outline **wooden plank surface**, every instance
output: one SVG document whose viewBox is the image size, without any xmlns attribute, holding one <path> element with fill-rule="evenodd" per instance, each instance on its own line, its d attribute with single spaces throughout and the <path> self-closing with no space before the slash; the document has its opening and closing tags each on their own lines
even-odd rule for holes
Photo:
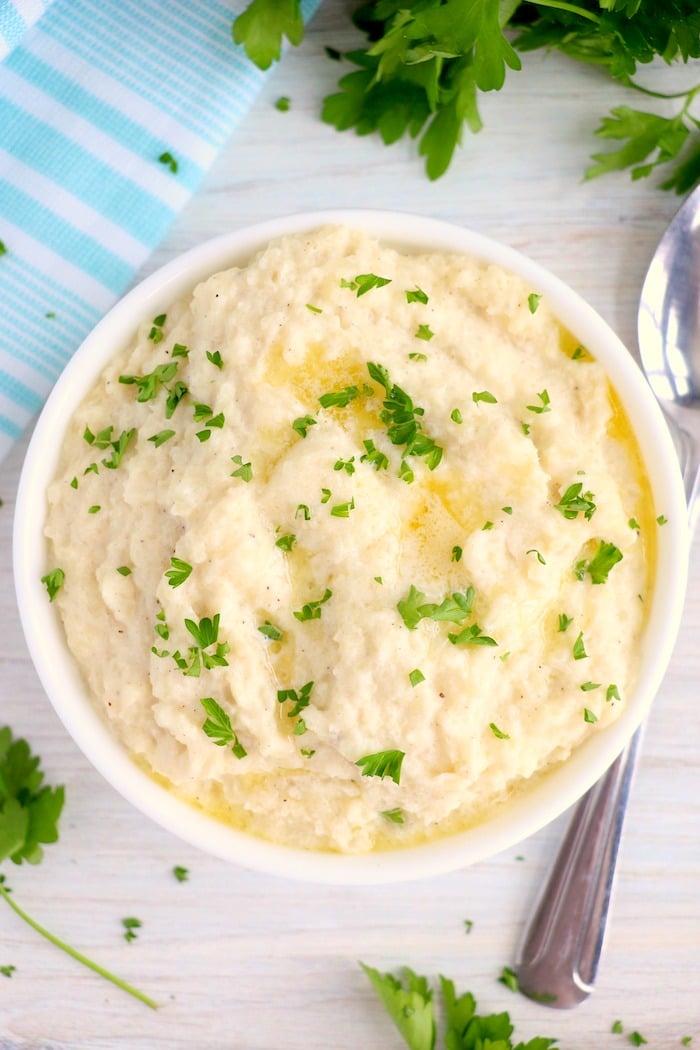
<svg viewBox="0 0 700 1050">
<path fill-rule="evenodd" d="M 152 995 L 163 1007 L 155 1014 L 86 972 L 29 931 L 0 901 L 0 964 L 17 966 L 12 978 L 0 977 L 0 1050 L 22 1047 L 81 1050 L 185 1050 L 351 1050 L 402 1046 L 356 962 L 394 969 L 406 964 L 427 975 L 448 974 L 490 1010 L 510 1010 L 520 1036 L 551 1035 L 573 1050 L 630 1045 L 609 1030 L 616 1019 L 644 1034 L 650 1047 L 675 1048 L 686 1034 L 700 1047 L 700 655 L 700 548 L 696 539 L 684 621 L 669 673 L 652 712 L 626 827 L 611 926 L 595 996 L 576 1011 L 561 1014 L 512 994 L 496 981 L 503 965 L 511 963 L 526 914 L 566 821 L 562 818 L 510 852 L 451 875 L 393 887 L 351 889 L 310 886 L 255 874 L 207 857 L 151 824 L 102 781 L 61 728 L 30 665 L 16 611 L 11 572 L 12 512 L 26 439 L 0 467 L 0 722 L 27 736 L 43 758 L 49 781 L 66 783 L 67 799 L 60 840 L 40 867 L 7 872 L 17 898 L 36 918 Z M 451 220 L 507 242 L 551 269 L 575 287 L 613 325 L 634 353 L 637 298 L 648 260 L 678 201 L 647 182 L 631 183 L 626 175 L 589 182 L 582 181 L 598 119 L 613 105 L 630 100 L 594 70 L 577 68 L 554 56 L 532 55 L 502 93 L 484 99 L 482 135 L 468 138 L 446 178 L 429 184 L 411 143 L 387 149 L 376 139 L 338 133 L 319 122 L 319 105 L 342 70 L 324 55 L 325 44 L 347 49 L 356 41 L 344 18 L 345 4 L 326 1 L 301 46 L 276 69 L 258 102 L 144 273 L 205 238 L 273 216 L 323 207 L 386 207 Z M 126 944 L 120 920 L 132 914 L 144 922 L 136 941 Z M 661 88 L 674 79 L 664 68 L 649 71 L 649 82 Z M 179 884 L 170 871 L 177 863 L 190 869 L 190 881 Z M 292 98 L 289 113 L 273 107 L 280 94 Z"/>
</svg>

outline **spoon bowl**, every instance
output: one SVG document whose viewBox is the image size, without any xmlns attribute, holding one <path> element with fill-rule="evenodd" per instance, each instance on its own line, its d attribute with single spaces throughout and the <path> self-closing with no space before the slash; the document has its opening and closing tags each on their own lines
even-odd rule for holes
<svg viewBox="0 0 700 1050">
<path fill-rule="evenodd" d="M 686 200 L 661 238 L 646 275 L 641 292 L 638 316 L 638 340 L 643 367 L 653 391 L 677 429 L 677 438 L 692 528 L 697 507 L 699 477 L 700 419 L 700 186 Z"/>
</svg>

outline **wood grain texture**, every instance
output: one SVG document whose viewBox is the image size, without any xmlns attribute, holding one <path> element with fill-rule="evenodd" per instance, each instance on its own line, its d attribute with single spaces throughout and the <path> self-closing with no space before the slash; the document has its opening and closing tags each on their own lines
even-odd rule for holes
<svg viewBox="0 0 700 1050">
<path fill-rule="evenodd" d="M 641 1032 L 653 1048 L 676 1048 L 685 1034 L 700 1046 L 700 717 L 700 542 L 695 540 L 685 618 L 671 666 L 651 716 L 625 832 L 611 926 L 594 997 L 574 1012 L 560 1014 L 511 994 L 496 981 L 502 967 L 512 961 L 525 916 L 564 826 L 565 816 L 513 850 L 459 873 L 396 887 L 347 889 L 308 886 L 247 872 L 201 854 L 150 823 L 117 795 L 95 772 L 60 726 L 32 670 L 18 620 L 11 575 L 12 512 L 26 439 L 0 467 L 0 723 L 29 738 L 44 760 L 49 781 L 66 783 L 68 800 L 60 840 L 40 867 L 8 871 L 17 898 L 39 920 L 153 996 L 163 1007 L 155 1014 L 77 966 L 30 932 L 0 903 L 0 964 L 18 967 L 11 980 L 0 976 L 0 1050 L 29 1047 L 35 1050 L 281 1050 L 398 1050 L 402 1045 L 356 962 L 395 969 L 406 963 L 425 975 L 447 974 L 490 1010 L 510 1009 L 520 1036 L 556 1035 L 569 1050 L 628 1046 L 626 1038 L 609 1033 L 614 1019 Z M 275 70 L 259 101 L 143 274 L 207 237 L 280 214 L 335 206 L 389 208 L 447 219 L 508 242 L 567 280 L 613 325 L 634 354 L 637 299 L 645 267 L 678 201 L 624 175 L 586 183 L 582 179 L 599 116 L 623 100 L 620 90 L 592 70 L 575 68 L 555 56 L 532 55 L 502 93 L 483 100 L 483 134 L 466 140 L 449 173 L 435 185 L 427 182 L 412 143 L 387 149 L 374 139 L 338 134 L 318 121 L 319 104 L 342 70 L 324 55 L 324 45 L 349 48 L 356 40 L 338 0 L 326 0 L 301 46 Z M 126 944 L 120 919 L 129 914 L 144 921 L 136 942 Z M 662 88 L 671 75 L 664 68 L 648 71 L 649 82 Z M 180 885 L 171 874 L 175 863 L 190 868 L 190 880 Z M 273 105 L 280 94 L 291 97 L 291 111 L 282 114 Z"/>
</svg>

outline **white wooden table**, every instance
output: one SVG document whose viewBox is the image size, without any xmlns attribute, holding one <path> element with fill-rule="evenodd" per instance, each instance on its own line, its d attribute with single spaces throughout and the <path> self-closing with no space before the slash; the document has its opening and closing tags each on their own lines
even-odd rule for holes
<svg viewBox="0 0 700 1050">
<path fill-rule="evenodd" d="M 8 871 L 16 897 L 39 920 L 155 997 L 163 1007 L 155 1014 L 73 963 L 30 931 L 0 901 L 0 964 L 17 966 L 11 979 L 0 976 L 0 1047 L 222 1050 L 400 1048 L 402 1044 L 356 961 L 392 970 L 406 964 L 427 975 L 448 974 L 490 1011 L 509 1009 L 521 1036 L 552 1035 L 573 1050 L 630 1045 L 609 1030 L 616 1019 L 645 1035 L 650 1047 L 673 1048 L 688 1034 L 700 1048 L 700 655 L 700 547 L 696 539 L 684 622 L 667 679 L 652 713 L 625 833 L 612 920 L 595 995 L 575 1012 L 561 1013 L 527 1001 L 496 982 L 503 965 L 512 961 L 525 916 L 565 825 L 564 817 L 513 850 L 456 874 L 390 888 L 322 888 L 255 874 L 204 856 L 150 823 L 102 781 L 60 726 L 32 670 L 18 621 L 11 576 L 11 536 L 14 496 L 26 440 L 0 466 L 0 721 L 29 738 L 43 759 L 50 783 L 65 782 L 67 793 L 60 843 L 49 848 L 42 866 Z M 678 201 L 647 183 L 631 183 L 626 175 L 582 182 L 598 118 L 618 103 L 638 104 L 592 70 L 577 68 L 554 56 L 533 55 L 501 94 L 483 100 L 486 131 L 467 140 L 446 178 L 430 184 L 410 143 L 387 149 L 376 139 L 338 133 L 319 122 L 319 107 L 341 70 L 324 55 L 324 44 L 347 49 L 356 41 L 339 0 L 326 0 L 301 49 L 288 55 L 192 203 L 148 265 L 148 271 L 206 237 L 279 214 L 330 206 L 387 207 L 451 220 L 504 240 L 553 270 L 586 297 L 634 350 L 636 301 L 647 262 Z M 120 919 L 134 915 L 144 922 L 136 942 L 125 943 Z M 190 869 L 189 881 L 179 884 L 170 872 L 176 863 Z M 289 113 L 273 107 L 280 94 L 292 98 Z M 656 87 L 669 83 L 668 70 L 652 73 Z"/>
</svg>

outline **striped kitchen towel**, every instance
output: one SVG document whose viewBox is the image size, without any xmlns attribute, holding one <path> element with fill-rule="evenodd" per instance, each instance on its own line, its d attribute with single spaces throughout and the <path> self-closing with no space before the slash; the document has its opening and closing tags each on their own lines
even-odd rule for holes
<svg viewBox="0 0 700 1050">
<path fill-rule="evenodd" d="M 101 316 L 125 290 L 133 276 L 164 235 L 253 101 L 265 77 L 231 41 L 231 19 L 246 6 L 246 0 L 10 0 L 0 0 L 0 459 L 39 408 L 69 357 Z M 309 18 L 320 0 L 301 0 L 304 20 Z"/>
</svg>

